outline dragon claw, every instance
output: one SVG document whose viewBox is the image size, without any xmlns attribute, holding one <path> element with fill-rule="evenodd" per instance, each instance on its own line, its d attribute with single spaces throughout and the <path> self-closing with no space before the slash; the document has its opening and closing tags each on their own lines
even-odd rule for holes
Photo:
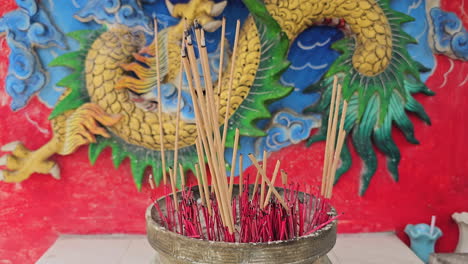
<svg viewBox="0 0 468 264">
<path fill-rule="evenodd" d="M 1 151 L 6 152 L 10 152 L 14 151 L 17 147 L 17 146 L 21 144 L 21 142 L 19 141 L 15 141 L 11 142 L 7 144 L 6 144 L 0 148 Z"/>
<path fill-rule="evenodd" d="M 7 155 L 3 155 L 5 156 L 0 157 L 0 166 L 4 166 L 7 165 Z"/>
<path fill-rule="evenodd" d="M 86 103 L 76 110 L 68 119 L 67 130 L 65 134 L 65 143 L 63 148 L 58 154 L 65 155 L 72 153 L 80 146 L 96 142 L 96 138 L 95 135 L 99 135 L 107 138 L 111 136 L 104 127 L 111 127 L 120 121 L 123 117 L 123 115 L 117 114 L 107 114 L 99 105 L 92 103 Z"/>
<path fill-rule="evenodd" d="M 55 178 L 60 178 L 60 172 L 56 163 L 47 159 L 56 152 L 57 142 L 53 139 L 36 151 L 31 151 L 25 147 L 22 143 L 18 141 L 9 143 L 0 148 L 1 150 L 8 153 L 0 157 L 0 166 L 7 168 L 0 169 L 0 180 L 6 182 L 20 182 L 29 178 L 34 173 L 40 173 L 44 174 L 49 173 Z"/>
<path fill-rule="evenodd" d="M 53 178 L 58 180 L 61 179 L 60 169 L 56 163 L 52 168 L 49 173 L 50 173 Z"/>
</svg>

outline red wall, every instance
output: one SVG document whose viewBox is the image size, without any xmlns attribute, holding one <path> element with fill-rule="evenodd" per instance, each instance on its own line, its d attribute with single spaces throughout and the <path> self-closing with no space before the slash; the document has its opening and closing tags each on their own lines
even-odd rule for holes
<svg viewBox="0 0 468 264">
<path fill-rule="evenodd" d="M 468 155 L 468 84 L 460 85 L 468 74 L 468 64 L 437 56 L 437 70 L 426 84 L 438 94 L 433 97 L 418 97 L 432 119 L 433 125 L 428 126 L 414 118 L 416 134 L 421 143 L 418 147 L 407 143 L 399 132 L 395 131 L 394 136 L 402 151 L 402 159 L 400 167 L 400 182 L 395 183 L 386 172 L 384 156 L 379 157 L 380 167 L 364 197 L 358 197 L 359 173 L 362 166 L 354 154 L 354 167 L 343 177 L 334 190 L 334 204 L 338 210 L 345 213 L 339 223 L 339 232 L 363 232 L 396 230 L 398 235 L 407 242 L 407 238 L 403 231 L 405 224 L 429 222 L 431 215 L 437 215 L 437 224 L 444 233 L 435 250 L 446 252 L 453 251 L 457 242 L 458 230 L 450 216 L 455 211 L 468 211 L 468 163 L 466 159 Z M 35 175 L 21 184 L 10 184 L 0 183 L 0 263 L 34 263 L 56 239 L 59 234 L 145 233 L 144 212 L 150 202 L 148 189 L 137 192 L 131 177 L 129 164 L 126 160 L 118 171 L 113 168 L 108 149 L 98 160 L 96 166 L 92 167 L 87 159 L 87 148 L 83 147 L 71 156 L 56 157 L 62 172 L 62 179 L 58 181 L 49 176 Z M 32 100 L 27 107 L 17 112 L 11 112 L 3 84 L 6 75 L 8 50 L 4 39 L 0 38 L 0 114 L 1 118 L 0 145 L 17 140 L 23 141 L 28 148 L 36 149 L 52 137 L 47 116 L 51 111 L 36 99 Z M 323 158 L 323 144 L 316 144 L 310 149 L 301 144 L 271 155 L 270 164 L 277 159 L 281 159 L 292 180 L 303 181 L 318 186 Z M 0 15 L 15 8 L 14 0 L 0 0 Z M 456 0 L 444 5 L 444 9 L 461 14 L 461 0 Z M 468 27 L 468 18 L 465 13 L 462 18 Z"/>
</svg>

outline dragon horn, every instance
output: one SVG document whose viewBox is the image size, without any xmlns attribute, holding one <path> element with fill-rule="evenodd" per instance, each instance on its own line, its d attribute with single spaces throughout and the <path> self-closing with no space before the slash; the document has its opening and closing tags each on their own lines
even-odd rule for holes
<svg viewBox="0 0 468 264">
<path fill-rule="evenodd" d="M 203 26 L 204 30 L 206 30 L 208 32 L 213 32 L 217 30 L 222 24 L 222 21 L 217 20 L 209 22 Z"/>
<path fill-rule="evenodd" d="M 214 17 L 221 15 L 227 5 L 228 2 L 227 1 L 224 1 L 214 4 L 211 10 L 210 15 Z M 169 0 L 165 0 L 167 1 Z"/>
<path fill-rule="evenodd" d="M 166 6 L 171 16 L 173 16 L 174 9 L 174 5 L 169 1 L 171 0 L 165 0 Z"/>
</svg>

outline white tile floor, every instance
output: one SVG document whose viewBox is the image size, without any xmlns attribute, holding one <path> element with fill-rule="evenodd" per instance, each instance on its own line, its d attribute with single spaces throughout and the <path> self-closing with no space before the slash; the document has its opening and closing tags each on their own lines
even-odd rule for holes
<svg viewBox="0 0 468 264">
<path fill-rule="evenodd" d="M 127 264 L 153 264 L 155 258 L 153 250 L 147 241 L 145 236 L 141 235 L 61 235 L 53 245 L 40 259 L 36 264 Z"/>
<path fill-rule="evenodd" d="M 103 263 L 108 264 L 149 264 L 154 262 L 157 257 L 143 235 L 98 235 L 94 236 L 72 235 L 62 235 L 54 244 L 40 259 L 36 264 L 99 264 Z M 329 257 L 333 264 L 422 264 L 423 262 L 418 259 L 406 245 L 399 240 L 393 233 L 366 233 L 362 234 L 339 234 L 335 248 L 329 253 Z"/>
<path fill-rule="evenodd" d="M 392 233 L 364 233 L 362 234 L 342 234 L 338 235 L 337 243 L 333 249 L 328 255 L 333 264 L 417 264 L 424 264 L 407 246 Z"/>
</svg>

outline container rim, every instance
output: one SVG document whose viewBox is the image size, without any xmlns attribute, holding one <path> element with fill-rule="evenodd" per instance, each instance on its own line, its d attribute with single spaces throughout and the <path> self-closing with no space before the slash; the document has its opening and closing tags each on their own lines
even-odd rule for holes
<svg viewBox="0 0 468 264">
<path fill-rule="evenodd" d="M 152 218 L 152 212 L 155 204 L 151 204 L 147 209 L 145 214 L 147 223 L 147 228 L 150 226 L 158 231 L 189 242 L 211 244 L 215 243 L 222 246 L 235 246 L 236 248 L 243 247 L 253 247 L 258 246 L 258 247 L 275 244 L 276 245 L 286 244 L 299 241 L 312 239 L 320 237 L 326 233 L 331 231 L 337 224 L 337 218 L 325 226 L 314 232 L 310 234 L 292 239 L 286 240 L 275 241 L 267 242 L 257 242 L 259 243 L 251 242 L 245 243 L 235 242 L 213 241 L 208 240 L 189 237 L 185 236 L 169 230 L 159 224 Z M 337 214 L 335 209 L 331 207 L 332 216 L 336 216 Z M 162 196 L 158 201 L 163 198 Z"/>
</svg>

